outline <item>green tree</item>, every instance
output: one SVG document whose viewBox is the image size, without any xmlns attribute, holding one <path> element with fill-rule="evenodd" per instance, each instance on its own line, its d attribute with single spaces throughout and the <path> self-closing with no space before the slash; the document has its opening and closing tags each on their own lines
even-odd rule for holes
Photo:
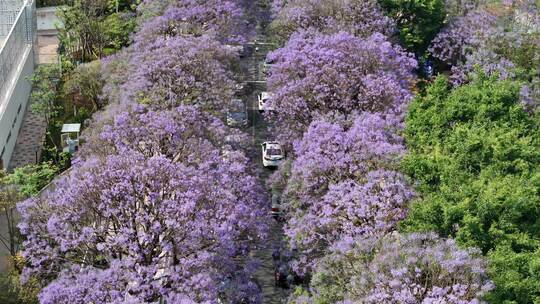
<svg viewBox="0 0 540 304">
<path fill-rule="evenodd" d="M 57 12 L 57 14 L 61 22 L 62 26 L 58 27 L 60 44 L 59 51 L 70 61 L 74 63 L 85 62 L 100 59 L 109 54 L 119 50 L 129 43 L 129 34 L 134 30 L 135 22 L 135 16 L 133 13 L 139 0 L 74 0 L 71 5 L 60 7 Z"/>
<path fill-rule="evenodd" d="M 92 111 L 96 111 L 102 107 L 99 100 L 104 83 L 101 77 L 101 62 L 98 60 L 88 63 L 79 65 L 71 72 L 64 83 L 64 93 L 74 106 L 82 107 Z"/>
<path fill-rule="evenodd" d="M 58 101 L 58 88 L 61 76 L 60 66 L 54 65 L 40 65 L 29 79 L 32 85 L 32 90 L 30 102 L 32 112 L 39 114 L 44 118 L 47 126 L 47 130 L 46 134 L 49 141 L 53 147 L 53 155 L 55 160 L 59 150 L 55 140 L 52 135 L 51 130 L 55 124 L 62 124 L 57 120 L 63 108 Z"/>
<path fill-rule="evenodd" d="M 441 76 L 428 88 L 424 96 L 419 97 L 411 104 L 406 122 L 405 134 L 410 153 L 403 162 L 403 169 L 418 182 L 419 198 L 412 204 L 409 218 L 401 225 L 404 231 L 437 231 L 440 235 L 454 237 L 461 245 L 479 247 L 490 259 L 489 271 L 497 287 L 488 299 L 495 303 L 538 303 L 540 299 L 540 285 L 538 280 L 540 237 L 540 114 L 527 114 L 518 100 L 521 83 L 510 81 L 499 81 L 481 75 L 468 85 L 451 90 L 447 78 Z"/>
<path fill-rule="evenodd" d="M 445 0 L 380 0 L 381 5 L 389 16 L 393 18 L 397 24 L 399 32 L 399 36 L 404 46 L 409 50 L 414 52 L 420 56 L 424 53 L 431 41 L 443 26 L 445 21 L 446 14 L 445 9 Z"/>
<path fill-rule="evenodd" d="M 33 112 L 43 115 L 48 125 L 50 124 L 52 120 L 58 116 L 61 107 L 57 102 L 58 83 L 60 82 L 61 72 L 59 66 L 55 65 L 40 65 L 29 79 L 32 85 L 31 102 L 31 108 Z"/>
<path fill-rule="evenodd" d="M 59 171 L 59 167 L 49 162 L 45 162 L 35 165 L 29 165 L 15 169 L 14 172 L 7 177 L 10 184 L 17 186 L 20 193 L 23 197 L 28 197 L 37 195 L 48 183 L 50 183 Z"/>
<path fill-rule="evenodd" d="M 16 204 L 22 197 L 16 186 L 13 184 L 5 170 L 0 170 L 0 210 L 1 216 L 3 216 L 6 222 L 7 230 L 7 235 L 0 234 L 0 244 L 7 249 L 12 257 L 16 255 L 19 249 L 20 241 L 20 235 L 16 226 L 17 222 L 15 208 L 16 208 Z"/>
</svg>

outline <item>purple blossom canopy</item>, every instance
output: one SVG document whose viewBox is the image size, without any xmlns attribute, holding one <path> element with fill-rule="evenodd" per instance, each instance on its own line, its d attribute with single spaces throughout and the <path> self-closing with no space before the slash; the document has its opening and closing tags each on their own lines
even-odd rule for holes
<svg viewBox="0 0 540 304">
<path fill-rule="evenodd" d="M 429 50 L 434 57 L 451 66 L 454 66 L 465 60 L 467 55 L 483 46 L 486 39 L 495 33 L 496 24 L 497 20 L 497 16 L 486 10 L 480 9 L 469 12 L 464 16 L 460 16 L 453 19 L 448 26 L 441 31 L 433 41 Z"/>
<path fill-rule="evenodd" d="M 224 145 L 225 135 L 230 134 L 244 135 L 238 130 L 229 128 L 219 119 L 206 112 L 201 111 L 195 106 L 182 106 L 169 110 L 153 110 L 148 107 L 137 105 L 128 112 L 124 112 L 116 115 L 113 124 L 105 126 L 100 138 L 104 142 L 114 148 L 114 153 L 120 154 L 127 150 L 136 150 L 147 157 L 158 155 L 164 155 L 173 160 L 191 164 L 202 161 L 206 157 L 217 151 L 216 148 Z"/>
<path fill-rule="evenodd" d="M 217 40 L 224 43 L 245 43 L 252 36 L 242 8 L 237 1 L 227 0 L 183 0 L 171 3 L 164 11 L 163 13 L 145 22 L 135 37 L 135 45 L 139 48 L 143 48 L 147 46 L 149 41 L 152 42 L 159 39 L 165 39 L 177 36 L 197 36 L 206 35 L 213 36 Z"/>
<path fill-rule="evenodd" d="M 295 32 L 311 28 L 326 33 L 336 33 L 340 31 L 348 32 L 356 36 L 367 37 L 375 33 L 381 33 L 390 36 L 395 30 L 393 21 L 389 17 L 385 16 L 376 0 L 290 0 L 286 1 L 280 0 L 274 0 L 273 9 L 276 16 L 273 22 L 272 27 L 275 33 L 285 42 Z"/>
<path fill-rule="evenodd" d="M 540 19 L 537 7 L 529 1 L 507 1 L 500 4 L 484 5 L 472 10 L 463 16 L 458 16 L 452 19 L 447 27 L 441 31 L 433 41 L 429 50 L 432 55 L 450 68 L 452 73 L 451 78 L 454 85 L 460 85 L 469 80 L 470 77 L 475 77 L 477 71 L 490 75 L 496 75 L 501 79 L 513 78 L 517 77 L 528 81 L 531 75 L 538 75 L 538 67 L 540 63 Z"/>
<path fill-rule="evenodd" d="M 393 233 L 380 239 L 366 238 L 348 239 L 335 246 L 334 253 L 325 257 L 316 269 L 311 286 L 312 298 L 303 297 L 302 303 L 368 303 L 414 303 L 431 304 L 440 303 L 463 304 L 482 304 L 481 297 L 494 288 L 486 273 L 486 264 L 478 249 L 460 249 L 452 239 L 442 239 L 433 234 L 416 234 L 401 235 Z"/>
<path fill-rule="evenodd" d="M 331 184 L 328 191 L 321 199 L 315 200 L 305 211 L 289 209 L 290 220 L 285 227 L 286 236 L 291 240 L 291 246 L 299 250 L 299 257 L 295 264 L 299 272 L 303 272 L 317 264 L 320 258 L 324 257 L 328 252 L 329 247 L 344 238 L 354 238 L 360 236 L 368 236 L 375 238 L 395 229 L 397 223 L 406 217 L 409 202 L 413 196 L 413 192 L 403 176 L 395 171 L 381 170 L 368 172 L 364 183 L 352 180 L 347 180 L 337 184 Z"/>
<path fill-rule="evenodd" d="M 392 170 L 404 153 L 405 149 L 401 138 L 395 133 L 400 124 L 386 119 L 380 114 L 363 113 L 351 122 L 334 123 L 326 121 L 314 121 L 295 148 L 296 157 L 292 162 L 290 174 L 283 196 L 287 222 L 284 228 L 291 247 L 299 249 L 300 258 L 297 271 L 304 272 L 314 266 L 329 246 L 342 237 L 368 234 L 375 235 L 394 229 L 396 223 L 406 215 L 407 202 L 412 198 L 412 191 L 402 176 Z M 273 181 L 282 184 L 280 177 L 274 176 Z"/>
<path fill-rule="evenodd" d="M 360 111 L 379 112 L 401 116 L 412 95 L 409 89 L 415 78 L 412 72 L 416 65 L 414 58 L 389 42 L 380 34 L 375 34 L 366 39 L 358 38 L 343 32 L 331 35 L 322 35 L 311 32 L 305 32 L 293 36 L 285 47 L 269 54 L 268 58 L 274 62 L 268 81 L 269 88 L 275 94 L 269 101 L 273 109 L 278 109 L 275 114 L 270 113 L 269 117 L 276 122 L 284 141 L 294 141 L 300 137 L 312 120 L 332 112 L 336 112 L 346 115 Z"/>
<path fill-rule="evenodd" d="M 395 166 L 405 152 L 405 148 L 402 138 L 395 133 L 400 126 L 393 121 L 385 118 L 380 114 L 363 113 L 354 119 L 351 125 L 345 127 L 341 125 L 347 123 L 332 123 L 325 121 L 314 121 L 307 130 L 302 140 L 295 145 L 295 152 L 297 156 L 293 162 L 291 178 L 294 184 L 296 179 L 302 186 L 302 193 L 308 193 L 312 195 L 318 195 L 327 191 L 329 183 L 338 183 L 347 179 L 363 179 L 368 172 L 380 168 L 391 168 Z"/>
<path fill-rule="evenodd" d="M 133 101 L 154 106 L 160 108 L 171 108 L 180 105 L 197 105 L 205 110 L 224 109 L 233 96 L 234 82 L 229 68 L 235 55 L 230 50 L 208 36 L 200 37 L 176 37 L 168 39 L 161 38 L 150 44 L 147 48 L 139 50 L 133 54 L 130 64 L 130 80 L 121 87 L 123 94 L 121 102 L 129 104 Z"/>
<path fill-rule="evenodd" d="M 266 232 L 263 193 L 256 178 L 246 174 L 246 163 L 238 162 L 238 158 L 225 159 L 217 155 L 208 159 L 197 168 L 183 165 L 162 155 L 146 157 L 136 151 L 125 151 L 120 155 L 113 155 L 102 158 L 90 158 L 73 168 L 71 173 L 59 181 L 54 192 L 44 198 L 33 198 L 19 205 L 21 219 L 20 230 L 26 237 L 24 255 L 30 265 L 24 271 L 25 275 L 36 275 L 42 279 L 53 278 L 52 283 L 43 290 L 39 297 L 42 303 L 132 302 L 137 303 L 158 301 L 159 297 L 186 297 L 197 303 L 213 303 L 225 291 L 220 288 L 227 281 L 249 282 L 233 276 L 245 276 L 243 265 L 237 262 L 236 257 L 246 255 Z"/>
</svg>

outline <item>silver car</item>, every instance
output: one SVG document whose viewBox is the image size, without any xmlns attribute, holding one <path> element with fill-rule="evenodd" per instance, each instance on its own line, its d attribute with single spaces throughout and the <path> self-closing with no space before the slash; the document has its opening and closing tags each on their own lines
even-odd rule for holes
<svg viewBox="0 0 540 304">
<path fill-rule="evenodd" d="M 246 104 L 240 99 L 234 99 L 231 103 L 226 117 L 227 125 L 231 127 L 244 127 L 248 125 L 248 114 Z"/>
</svg>

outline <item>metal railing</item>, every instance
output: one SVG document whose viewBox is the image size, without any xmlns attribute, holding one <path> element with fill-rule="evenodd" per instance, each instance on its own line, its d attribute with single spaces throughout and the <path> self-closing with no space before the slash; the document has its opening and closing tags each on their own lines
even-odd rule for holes
<svg viewBox="0 0 540 304">
<path fill-rule="evenodd" d="M 6 1 L 0 1 L 0 37 L 6 37 L 9 33 L 13 24 L 15 23 L 17 16 L 23 7 L 24 1 L 22 0 L 10 0 Z"/>
<path fill-rule="evenodd" d="M 18 1 L 2 1 L 0 5 L 0 18 L 7 18 L 0 26 L 0 38 L 5 37 L 0 49 L 0 93 L 5 92 L 10 84 L 9 81 L 12 76 L 13 71 L 19 63 L 27 47 L 35 44 L 37 38 L 36 27 L 36 23 L 35 4 L 34 0 L 20 0 Z M 7 24 L 12 13 L 9 8 L 13 7 L 16 3 L 20 3 L 19 8 L 7 35 L 3 35 L 4 26 Z"/>
</svg>

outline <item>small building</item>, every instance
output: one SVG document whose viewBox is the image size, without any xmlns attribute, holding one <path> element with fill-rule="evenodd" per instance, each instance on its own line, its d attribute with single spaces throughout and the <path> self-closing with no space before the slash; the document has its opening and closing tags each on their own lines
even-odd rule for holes
<svg viewBox="0 0 540 304">
<path fill-rule="evenodd" d="M 81 124 L 76 123 L 74 124 L 63 124 L 61 132 L 61 137 L 62 151 L 67 153 L 74 154 L 78 150 L 79 144 L 79 139 Z"/>
</svg>

